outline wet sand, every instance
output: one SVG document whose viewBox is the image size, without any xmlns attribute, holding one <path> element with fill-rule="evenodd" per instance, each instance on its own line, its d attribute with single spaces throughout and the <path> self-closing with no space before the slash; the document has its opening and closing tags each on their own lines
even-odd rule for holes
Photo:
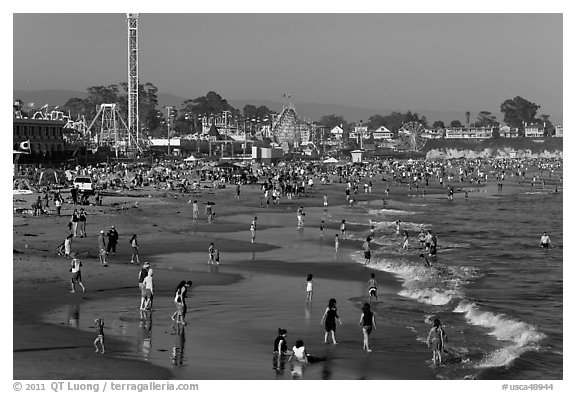
<svg viewBox="0 0 576 393">
<path fill-rule="evenodd" d="M 78 252 L 83 263 L 82 274 L 87 293 L 69 293 L 68 259 L 55 256 L 55 249 L 68 233 L 67 224 L 73 206 L 65 204 L 62 217 L 13 215 L 14 379 L 290 379 L 289 365 L 284 364 L 284 373 L 274 369 L 275 361 L 272 355 L 272 343 L 279 327 L 287 328 L 289 346 L 298 338 L 303 339 L 310 353 L 330 358 L 325 362 L 309 366 L 304 372 L 304 379 L 428 379 L 434 376 L 426 367 L 413 367 L 429 356 L 426 346 L 396 347 L 394 342 L 406 342 L 410 331 L 385 318 L 385 296 L 393 293 L 399 284 L 390 276 L 380 273 L 378 277 L 383 304 L 376 307 L 378 329 L 372 335 L 374 353 L 362 353 L 362 334 L 357 324 L 360 314 L 359 307 L 366 299 L 364 287 L 370 272 L 346 255 L 360 249 L 360 240 L 342 240 L 337 257 L 334 252 L 333 238 L 340 218 L 353 213 L 345 206 L 344 183 L 318 186 L 309 196 L 290 201 L 283 198 L 279 206 L 261 207 L 259 186 L 243 186 L 240 202 L 234 199 L 234 189 L 206 190 L 190 195 L 145 190 L 137 192 L 151 197 L 104 197 L 104 206 L 88 206 L 88 238 L 74 239 L 72 249 Z M 130 264 L 129 238 L 133 232 L 138 234 L 142 261 L 149 261 L 155 270 L 155 305 L 152 314 L 152 328 L 139 314 L 138 267 Z M 184 337 L 172 328 L 173 292 L 178 281 L 189 279 L 195 282 L 189 296 L 189 315 Z M 320 320 L 329 297 L 335 297 L 344 323 L 337 331 L 338 346 L 322 344 L 324 332 Z M 106 230 L 114 224 L 120 233 L 118 251 L 105 269 L 98 263 L 96 232 Z M 216 218 L 212 224 L 191 221 L 191 199 L 215 202 Z M 106 355 L 94 354 L 94 317 L 106 314 Z M 305 277 L 310 271 L 314 274 L 317 285 L 312 306 L 305 307 Z M 321 207 L 323 194 L 328 193 L 330 206 L 324 239 L 320 241 L 318 225 L 324 211 Z M 218 269 L 206 265 L 208 245 L 212 240 L 220 251 L 222 264 Z M 370 194 L 359 193 L 355 198 L 380 207 L 384 186 Z M 296 231 L 296 208 L 303 205 L 307 211 L 305 231 Z M 249 224 L 254 215 L 258 216 L 257 244 L 250 244 Z M 349 230 L 369 230 L 367 222 L 349 224 Z M 391 188 L 392 197 L 406 190 Z"/>
</svg>

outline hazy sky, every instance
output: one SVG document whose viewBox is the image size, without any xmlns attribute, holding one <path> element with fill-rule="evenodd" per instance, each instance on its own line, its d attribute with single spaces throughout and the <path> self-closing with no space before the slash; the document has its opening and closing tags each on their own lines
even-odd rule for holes
<svg viewBox="0 0 576 393">
<path fill-rule="evenodd" d="M 280 101 L 282 93 L 291 93 L 295 102 L 329 103 L 386 110 L 419 110 L 496 111 L 504 100 L 519 95 L 542 106 L 540 113 L 562 113 L 563 14 L 207 14 L 152 14 L 140 13 L 139 24 L 140 83 L 151 82 L 163 93 L 171 93 L 193 99 L 212 90 L 229 99 L 257 99 Z M 61 89 L 83 91 L 90 86 L 123 82 L 127 80 L 127 33 L 126 14 L 15 14 L 13 18 L 13 89 L 18 90 Z"/>
</svg>

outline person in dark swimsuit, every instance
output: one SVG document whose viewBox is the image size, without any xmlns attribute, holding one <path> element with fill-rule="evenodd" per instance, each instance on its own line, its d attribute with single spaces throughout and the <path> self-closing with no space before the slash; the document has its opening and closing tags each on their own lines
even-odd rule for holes
<svg viewBox="0 0 576 393">
<path fill-rule="evenodd" d="M 273 352 L 281 356 L 282 355 L 290 355 L 293 353 L 292 352 L 288 350 L 287 344 L 286 340 L 287 330 L 283 329 L 284 328 L 279 328 L 278 331 L 278 335 L 274 341 L 274 348 Z"/>
<path fill-rule="evenodd" d="M 333 344 L 337 344 L 335 337 L 336 323 L 337 319 L 341 325 L 342 323 L 337 313 L 336 300 L 333 298 L 331 298 L 326 309 L 321 321 L 321 324 L 324 323 L 326 332 L 325 333 L 324 343 L 327 343 L 328 338 L 328 334 L 331 333 Z"/>
<path fill-rule="evenodd" d="M 370 309 L 370 304 L 365 303 L 362 308 L 362 313 L 360 318 L 359 323 L 362 327 L 363 333 L 363 347 L 367 352 L 371 352 L 371 349 L 369 347 L 369 336 L 372 330 L 376 328 L 374 313 Z"/>
</svg>

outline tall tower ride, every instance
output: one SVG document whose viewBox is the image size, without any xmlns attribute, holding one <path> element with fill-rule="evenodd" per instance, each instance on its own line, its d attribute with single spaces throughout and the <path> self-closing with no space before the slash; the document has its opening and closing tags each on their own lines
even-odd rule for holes
<svg viewBox="0 0 576 393">
<path fill-rule="evenodd" d="M 135 136 L 136 141 L 130 141 L 137 146 L 140 146 L 139 131 L 138 93 L 139 91 L 138 64 L 138 13 L 127 13 L 128 35 L 128 132 L 128 136 Z"/>
</svg>

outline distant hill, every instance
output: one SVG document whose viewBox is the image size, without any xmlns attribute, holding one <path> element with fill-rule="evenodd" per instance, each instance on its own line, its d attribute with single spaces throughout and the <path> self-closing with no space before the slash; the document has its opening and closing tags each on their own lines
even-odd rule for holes
<svg viewBox="0 0 576 393">
<path fill-rule="evenodd" d="M 385 115 L 391 113 L 393 109 L 386 109 L 363 108 L 329 104 L 294 102 L 295 109 L 299 116 L 307 120 L 318 121 L 322 116 L 334 114 L 343 117 L 349 122 L 368 121 L 369 117 L 376 114 Z M 87 98 L 87 92 L 83 92 L 64 90 L 29 91 L 15 90 L 13 94 L 14 99 L 20 99 L 26 103 L 34 102 L 37 108 L 45 104 L 62 106 L 71 98 Z M 407 108 L 405 109 L 394 109 L 398 112 L 405 112 L 409 110 L 427 118 L 429 123 L 440 120 L 447 124 L 453 120 L 459 120 L 465 124 L 465 113 L 460 111 L 430 111 Z M 230 105 L 240 110 L 249 104 L 257 106 L 263 105 L 274 111 L 280 112 L 282 108 L 282 102 L 263 100 L 247 100 L 227 99 Z M 158 93 L 159 107 L 170 106 L 178 107 L 186 100 L 190 98 L 196 98 L 196 96 L 187 98 L 167 93 Z M 550 113 L 552 122 L 558 124 L 562 124 L 562 113 Z M 496 108 L 492 113 L 496 115 L 501 122 L 503 116 Z M 471 112 L 471 122 L 477 118 L 478 112 Z"/>
</svg>

